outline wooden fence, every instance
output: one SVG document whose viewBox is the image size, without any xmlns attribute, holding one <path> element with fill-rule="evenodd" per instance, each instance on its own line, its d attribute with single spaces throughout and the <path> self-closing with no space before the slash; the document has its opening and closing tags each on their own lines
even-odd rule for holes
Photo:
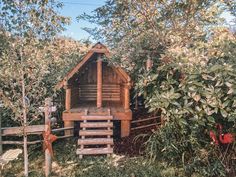
<svg viewBox="0 0 236 177">
<path fill-rule="evenodd" d="M 5 128 L 1 128 L 1 133 L 2 137 L 5 136 L 16 136 L 23 135 L 23 127 L 9 127 Z M 32 126 L 27 126 L 26 129 L 27 134 L 32 135 L 32 134 L 36 134 L 40 135 L 41 134 L 45 131 L 45 125 L 30 125 Z M 18 145 L 22 145 L 23 143 L 23 141 L 3 141 L 3 139 L 0 143 L 0 147 L 2 145 L 6 145 L 6 144 L 10 145 L 14 145 L 14 144 Z M 66 130 L 71 130 L 75 128 L 73 127 L 65 127 L 67 128 L 62 128 L 52 129 L 51 132 L 53 133 L 60 132 Z M 41 143 L 44 141 L 42 140 L 36 140 L 34 141 L 28 141 L 27 144 L 34 144 Z M 58 139 L 69 138 L 67 137 L 71 137 L 74 135 L 66 135 L 64 136 L 58 136 Z"/>
<path fill-rule="evenodd" d="M 145 118 L 143 119 L 135 120 L 131 121 L 131 131 L 133 131 L 147 128 L 156 127 L 162 124 L 161 123 L 161 122 L 156 121 L 160 118 L 162 117 L 158 116 L 154 116 L 152 117 Z"/>
</svg>

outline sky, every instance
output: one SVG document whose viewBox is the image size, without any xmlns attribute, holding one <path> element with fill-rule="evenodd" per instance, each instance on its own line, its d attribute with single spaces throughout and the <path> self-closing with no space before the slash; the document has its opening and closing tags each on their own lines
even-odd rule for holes
<svg viewBox="0 0 236 177">
<path fill-rule="evenodd" d="M 71 18 L 71 24 L 65 28 L 68 29 L 61 34 L 62 35 L 68 37 L 70 37 L 77 40 L 87 39 L 89 38 L 89 34 L 85 31 L 81 29 L 84 27 L 94 27 L 95 25 L 85 21 L 79 21 L 79 23 L 76 19 L 76 17 L 84 13 L 86 13 L 90 14 L 92 11 L 101 6 L 104 5 L 106 0 L 58 0 L 64 4 L 63 8 L 60 11 L 61 15 L 66 16 Z M 231 20 L 232 22 L 233 17 L 228 13 L 225 13 L 222 16 L 226 19 L 229 24 Z M 89 39 L 92 40 L 92 38 Z"/>
<path fill-rule="evenodd" d="M 71 24 L 65 28 L 67 29 L 66 31 L 62 33 L 63 36 L 70 37 L 77 40 L 86 39 L 89 37 L 89 34 L 83 30 L 81 29 L 84 27 L 94 27 L 94 25 L 88 22 L 84 21 L 79 21 L 79 23 L 76 19 L 76 17 L 84 13 L 90 13 L 97 8 L 105 4 L 105 0 L 60 0 L 64 5 L 60 12 L 63 16 L 67 16 L 71 18 Z"/>
</svg>

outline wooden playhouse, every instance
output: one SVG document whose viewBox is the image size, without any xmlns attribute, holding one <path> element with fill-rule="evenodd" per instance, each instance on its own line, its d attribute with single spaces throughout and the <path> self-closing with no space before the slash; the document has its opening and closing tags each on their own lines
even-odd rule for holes
<svg viewBox="0 0 236 177">
<path fill-rule="evenodd" d="M 81 155 L 88 154 L 107 154 L 112 153 L 112 148 L 110 148 L 113 142 L 113 125 L 112 120 L 116 120 L 120 121 L 121 137 L 129 136 L 130 132 L 130 124 L 132 117 L 132 112 L 130 109 L 130 96 L 131 80 L 129 76 L 122 68 L 109 65 L 109 64 L 101 59 L 105 56 L 109 59 L 110 55 L 109 51 L 105 45 L 98 43 L 92 47 L 83 58 L 65 77 L 57 86 L 59 88 L 65 88 L 65 110 L 63 114 L 64 127 L 69 127 L 74 126 L 74 122 L 80 122 L 80 128 L 79 133 L 80 137 L 79 141 L 80 149 L 76 152 Z M 90 144 L 94 145 L 103 143 L 108 146 L 99 149 L 95 148 L 85 150 L 85 145 Z M 67 131 L 66 134 L 69 134 L 73 132 Z M 100 138 L 93 138 L 97 136 Z"/>
</svg>

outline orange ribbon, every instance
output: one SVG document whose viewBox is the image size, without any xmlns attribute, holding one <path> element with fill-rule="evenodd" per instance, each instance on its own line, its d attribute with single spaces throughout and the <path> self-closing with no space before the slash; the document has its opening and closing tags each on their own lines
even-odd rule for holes
<svg viewBox="0 0 236 177">
<path fill-rule="evenodd" d="M 52 157 L 53 157 L 53 153 L 52 142 L 56 141 L 58 138 L 58 137 L 52 134 L 51 133 L 48 129 L 47 131 L 43 132 L 43 135 L 42 133 L 44 140 L 43 148 L 45 152 L 48 148 L 48 150 L 49 152 Z"/>
</svg>

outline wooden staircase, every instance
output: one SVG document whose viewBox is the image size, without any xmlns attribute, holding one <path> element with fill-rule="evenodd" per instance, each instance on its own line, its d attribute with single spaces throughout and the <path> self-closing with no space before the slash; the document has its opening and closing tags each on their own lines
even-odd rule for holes
<svg viewBox="0 0 236 177">
<path fill-rule="evenodd" d="M 77 150 L 77 155 L 78 153 L 80 159 L 82 159 L 84 154 L 85 155 L 98 155 L 107 154 L 108 156 L 113 153 L 113 122 L 110 121 L 113 120 L 113 116 L 110 115 L 110 110 L 108 110 L 108 114 L 103 116 L 92 115 L 88 115 L 88 111 L 86 109 L 84 117 L 82 115 L 83 122 L 80 123 L 80 129 L 79 134 L 80 138 L 78 141 L 79 148 Z"/>
</svg>

